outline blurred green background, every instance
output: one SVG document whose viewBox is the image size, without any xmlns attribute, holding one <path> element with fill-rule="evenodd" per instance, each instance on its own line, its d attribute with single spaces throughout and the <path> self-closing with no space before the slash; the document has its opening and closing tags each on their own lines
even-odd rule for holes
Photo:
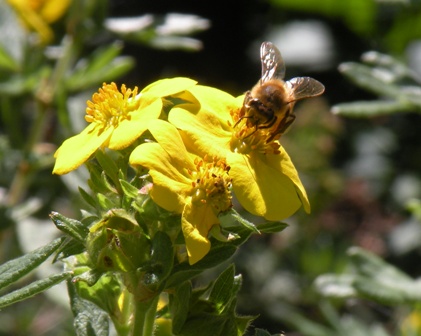
<svg viewBox="0 0 421 336">
<path fill-rule="evenodd" d="M 277 334 L 283 331 L 288 335 L 421 335 L 420 287 L 415 279 L 421 274 L 421 138 L 421 2 L 417 0 L 344 0 L 192 1 L 76 0 L 63 3 L 63 13 L 54 18 L 34 6 L 34 1 L 0 1 L 0 263 L 44 244 L 59 234 L 47 216 L 52 209 L 77 219 L 80 204 L 76 185 L 83 185 L 87 175 L 83 169 L 62 177 L 51 175 L 54 151 L 63 140 L 84 128 L 83 116 L 86 102 L 104 81 L 141 87 L 161 78 L 180 76 L 195 78 L 200 84 L 213 86 L 238 96 L 256 84 L 260 74 L 259 45 L 267 40 L 277 44 L 287 65 L 287 79 L 297 76 L 312 76 L 327 87 L 324 96 L 299 102 L 295 110 L 297 117 L 293 127 L 281 140 L 299 171 L 312 205 L 312 213 L 308 215 L 301 211 L 287 221 L 290 226 L 280 234 L 255 236 L 236 254 L 234 261 L 244 280 L 238 303 L 239 314 L 260 315 L 253 325 Z M 64 286 L 0 311 L 0 335 L 74 335 Z M 217 274 L 209 271 L 197 280 L 198 285 Z M 42 276 L 52 270 L 47 266 L 31 277 Z"/>
</svg>

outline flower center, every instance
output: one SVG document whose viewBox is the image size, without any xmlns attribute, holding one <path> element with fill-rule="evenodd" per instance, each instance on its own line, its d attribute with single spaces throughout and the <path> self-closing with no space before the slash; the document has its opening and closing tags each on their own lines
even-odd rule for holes
<svg viewBox="0 0 421 336">
<path fill-rule="evenodd" d="M 230 142 L 230 148 L 232 152 L 246 155 L 252 152 L 259 152 L 263 154 L 280 154 L 279 148 L 280 146 L 279 142 L 272 139 L 272 135 L 268 129 L 264 128 L 258 128 L 258 125 L 251 125 L 251 123 L 247 122 L 247 118 L 241 118 L 234 125 Z"/>
<path fill-rule="evenodd" d="M 129 113 L 137 108 L 138 104 L 133 98 L 135 98 L 139 89 L 136 87 L 132 90 L 125 87 L 124 83 L 121 87 L 121 93 L 118 89 L 116 84 L 113 81 L 110 85 L 104 83 L 97 93 L 93 94 L 92 101 L 88 101 L 87 106 L 85 120 L 88 122 L 95 122 L 104 129 L 110 127 L 116 127 L 123 119 L 130 119 L 130 115 Z"/>
<path fill-rule="evenodd" d="M 230 168 L 225 161 L 214 158 L 212 162 L 207 162 L 207 156 L 203 160 L 196 158 L 195 160 L 196 170 L 188 173 L 192 176 L 192 187 L 193 185 L 192 199 L 193 203 L 200 204 L 209 204 L 214 210 L 216 214 L 218 214 L 227 210 L 232 207 L 232 198 L 230 189 L 231 187 L 231 179 L 228 174 Z"/>
</svg>

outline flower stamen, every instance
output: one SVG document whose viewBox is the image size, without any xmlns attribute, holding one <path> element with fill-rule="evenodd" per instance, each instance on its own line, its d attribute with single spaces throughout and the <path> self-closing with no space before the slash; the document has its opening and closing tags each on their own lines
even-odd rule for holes
<svg viewBox="0 0 421 336">
<path fill-rule="evenodd" d="M 280 146 L 279 142 L 271 139 L 271 134 L 269 129 L 258 128 L 254 125 L 250 125 L 245 118 L 235 123 L 234 126 L 230 143 L 231 150 L 236 153 L 243 154 L 248 154 L 253 151 L 259 152 L 263 154 L 278 154 L 281 152 L 279 150 Z"/>
<path fill-rule="evenodd" d="M 88 122 L 94 122 L 103 129 L 110 127 L 116 127 L 123 119 L 130 119 L 130 112 L 136 109 L 137 104 L 132 105 L 139 89 L 136 87 L 132 90 L 127 88 L 123 83 L 119 92 L 117 85 L 113 82 L 110 84 L 104 83 L 97 93 L 93 93 L 92 100 L 87 102 L 88 106 L 86 110 L 85 120 Z"/>
<path fill-rule="evenodd" d="M 200 204 L 207 204 L 211 206 L 216 214 L 218 214 L 227 210 L 232 207 L 232 198 L 230 189 L 231 187 L 231 179 L 228 174 L 230 167 L 224 162 L 226 161 L 214 158 L 212 162 L 205 162 L 209 158 L 205 157 L 204 159 L 200 159 L 196 158 L 194 162 L 196 169 L 194 172 L 189 171 L 189 173 L 192 177 L 192 188 L 193 186 L 192 199 L 193 203 Z"/>
</svg>

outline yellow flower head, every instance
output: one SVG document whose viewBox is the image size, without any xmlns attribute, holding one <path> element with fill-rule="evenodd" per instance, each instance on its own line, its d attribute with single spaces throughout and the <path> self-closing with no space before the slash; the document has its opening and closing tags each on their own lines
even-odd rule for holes
<svg viewBox="0 0 421 336">
<path fill-rule="evenodd" d="M 208 155 L 212 157 L 225 158 L 227 163 L 231 167 L 230 172 L 234 193 L 244 208 L 253 214 L 261 216 L 269 220 L 281 220 L 293 215 L 302 204 L 305 210 L 309 213 L 310 207 L 306 193 L 295 168 L 286 152 L 277 140 L 272 140 L 272 135 L 268 129 L 257 129 L 253 126 L 249 127 L 245 119 L 241 120 L 241 110 L 244 97 L 235 98 L 224 92 L 210 87 L 196 86 L 188 90 L 200 103 L 200 108 L 195 105 L 172 108 L 169 117 L 169 121 L 180 129 L 185 144 L 188 150 L 200 156 Z"/>
<path fill-rule="evenodd" d="M 30 30 L 36 31 L 40 35 L 42 42 L 46 43 L 53 39 L 53 33 L 48 24 L 55 22 L 65 13 L 71 2 L 71 0 L 59 0 L 61 1 L 53 0 L 7 0 L 9 3 L 16 11 L 26 27 Z"/>
<path fill-rule="evenodd" d="M 179 133 L 175 127 L 167 122 L 159 120 L 155 120 L 149 124 L 149 130 L 158 143 L 146 143 L 139 146 L 133 151 L 130 157 L 130 164 L 136 166 L 140 165 L 148 169 L 153 181 L 153 185 L 150 191 L 151 198 L 160 206 L 169 211 L 182 214 L 182 229 L 186 244 L 190 264 L 194 264 L 205 256 L 210 250 L 209 232 L 214 225 L 219 225 L 218 215 L 222 212 L 226 211 L 232 207 L 230 190 L 231 180 L 228 175 L 229 167 L 223 159 L 208 159 L 208 157 L 201 158 L 188 152 Z"/>
<path fill-rule="evenodd" d="M 54 174 L 65 174 L 75 169 L 85 162 L 99 147 L 107 147 L 114 150 L 126 148 L 142 135 L 147 128 L 147 124 L 150 120 L 157 119 L 161 113 L 163 102 L 162 98 L 181 92 L 194 85 L 195 81 L 185 78 L 175 78 L 162 80 L 151 84 L 138 94 L 138 89 L 127 89 L 124 84 L 119 91 L 115 83 L 104 84 L 100 90 L 92 96 L 92 101 L 88 101 L 85 119 L 89 124 L 81 133 L 66 140 L 58 149 L 55 154 L 56 162 L 53 170 Z"/>
</svg>

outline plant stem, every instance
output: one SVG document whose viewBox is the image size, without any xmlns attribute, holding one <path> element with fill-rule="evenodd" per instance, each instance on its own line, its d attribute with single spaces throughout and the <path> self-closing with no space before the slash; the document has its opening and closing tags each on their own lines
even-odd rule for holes
<svg viewBox="0 0 421 336">
<path fill-rule="evenodd" d="M 149 301 L 136 302 L 135 307 L 134 318 L 134 322 L 132 332 L 132 336 L 153 336 L 156 313 L 157 306 L 159 298 L 159 294 L 156 297 Z"/>
</svg>

